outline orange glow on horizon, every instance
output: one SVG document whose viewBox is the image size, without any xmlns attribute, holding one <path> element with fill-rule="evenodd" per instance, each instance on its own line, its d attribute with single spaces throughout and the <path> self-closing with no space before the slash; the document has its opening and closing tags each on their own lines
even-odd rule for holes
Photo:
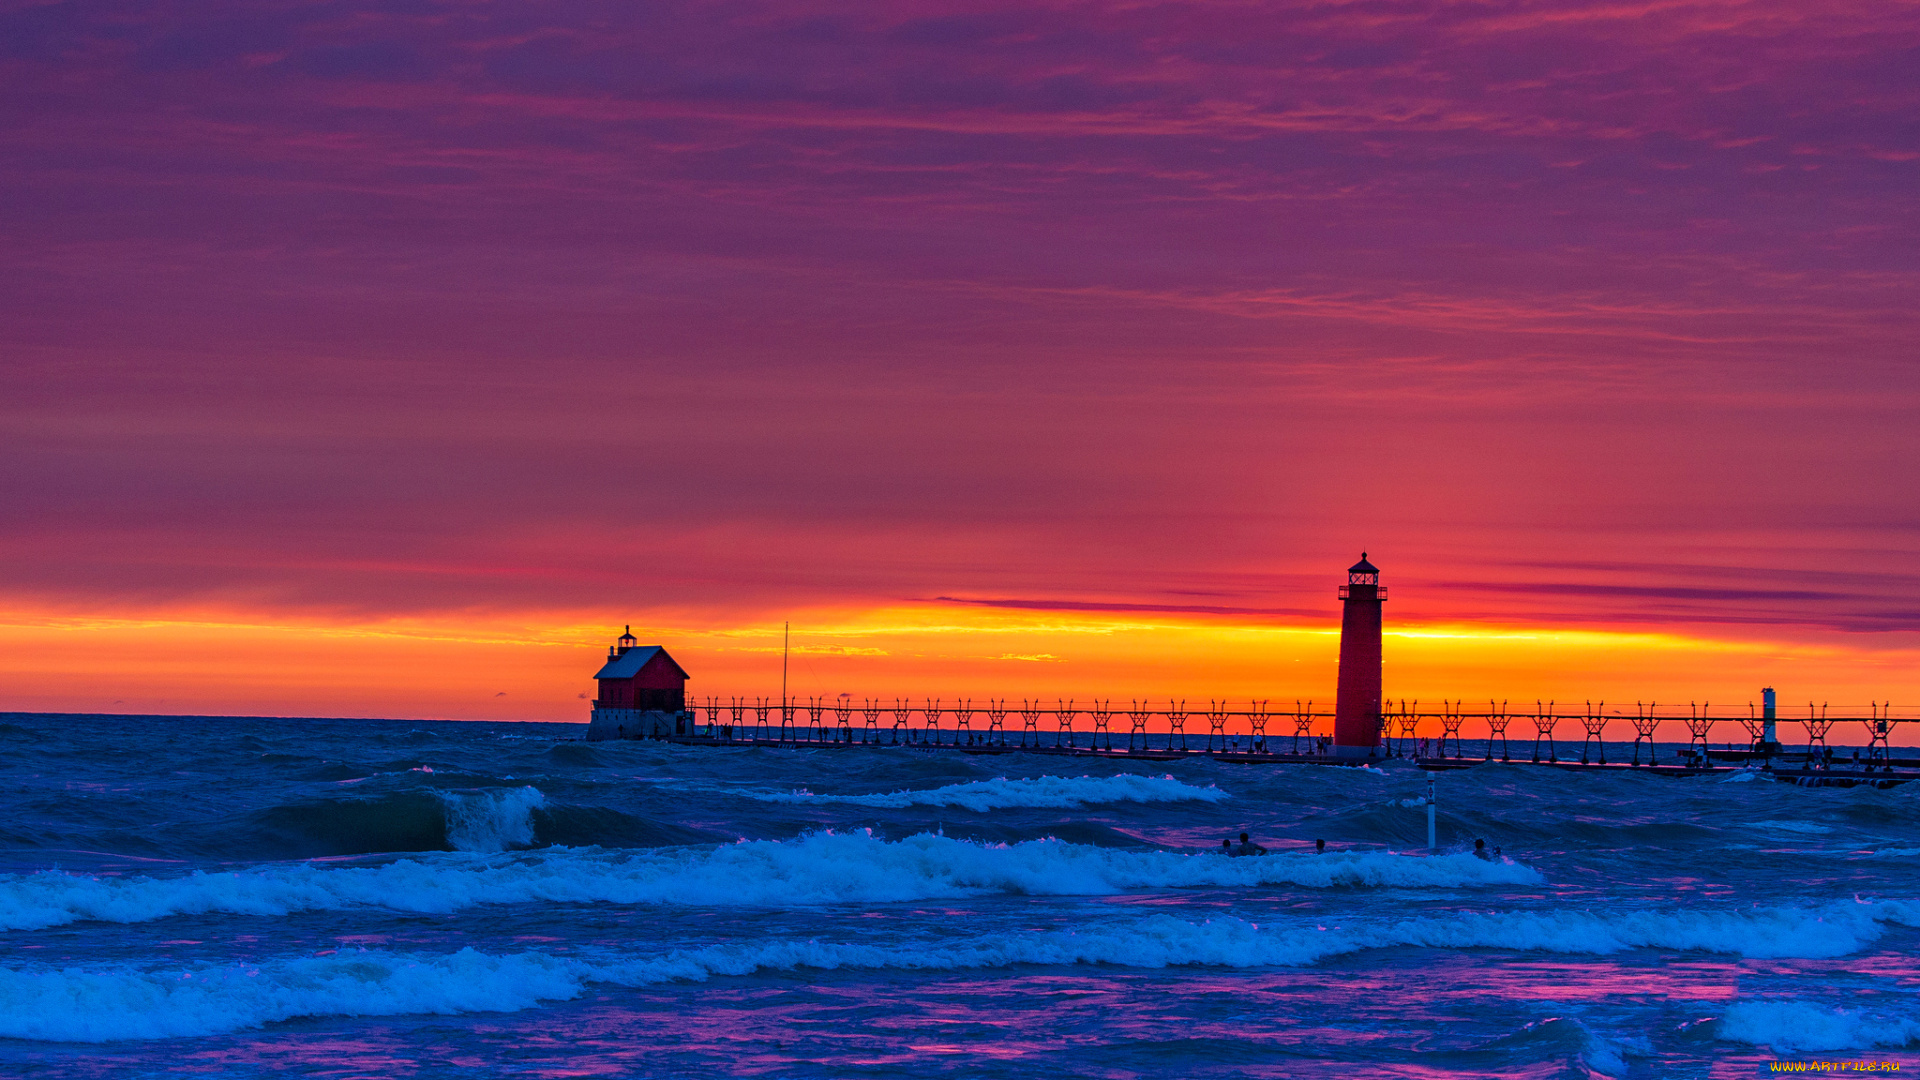
<svg viewBox="0 0 1920 1080">
<path fill-rule="evenodd" d="M 561 618 L 505 618 L 325 625 L 282 623 L 211 613 L 145 621 L 17 613 L 0 618 L 0 695 L 17 711 L 390 717 L 585 722 L 595 671 L 618 627 Z M 1196 713 L 1217 697 L 1238 709 L 1257 698 L 1291 709 L 1297 699 L 1331 710 L 1338 643 L 1337 621 L 1314 625 L 910 605 L 861 611 L 807 611 L 796 616 L 788 672 L 789 697 L 972 700 L 1115 700 L 1182 701 Z M 1530 704 L 1537 699 L 1576 709 L 1588 701 L 1660 701 L 1665 709 L 1704 699 L 1732 717 L 1769 685 L 1779 688 L 1784 718 L 1811 699 L 1843 710 L 1889 699 L 1906 706 L 1920 700 L 1916 651 L 1871 640 L 1782 643 L 1660 632 L 1436 623 L 1390 627 L 1385 638 L 1388 696 L 1433 706 L 1443 698 Z M 667 646 L 692 674 L 691 698 L 779 697 L 782 630 L 776 625 L 636 626 L 636 636 Z"/>
</svg>

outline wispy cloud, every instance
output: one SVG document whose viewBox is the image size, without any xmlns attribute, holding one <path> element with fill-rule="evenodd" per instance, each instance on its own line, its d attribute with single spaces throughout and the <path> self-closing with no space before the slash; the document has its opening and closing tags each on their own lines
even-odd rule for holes
<svg viewBox="0 0 1920 1080">
<path fill-rule="evenodd" d="M 937 602 L 1022 610 L 1104 612 L 1126 613 L 1130 612 L 1246 616 L 1266 616 L 1295 618 L 1324 616 L 1325 612 L 1303 608 L 1263 608 L 1204 605 L 1175 605 L 1138 602 L 1105 602 L 1053 599 L 1018 599 L 1014 598 L 974 599 L 940 596 L 935 598 Z"/>
</svg>

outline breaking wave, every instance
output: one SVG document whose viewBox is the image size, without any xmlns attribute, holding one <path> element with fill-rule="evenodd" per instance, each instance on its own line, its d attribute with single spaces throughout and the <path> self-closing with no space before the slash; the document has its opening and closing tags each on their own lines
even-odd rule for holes
<svg viewBox="0 0 1920 1080">
<path fill-rule="evenodd" d="M 240 855 L 261 859 L 294 859 L 378 854 L 459 851 L 484 854 L 558 845 L 601 845 L 609 847 L 656 847 L 716 842 L 727 838 L 708 830 L 677 825 L 601 806 L 554 803 L 535 786 L 523 786 L 470 789 L 428 789 L 292 802 L 253 812 L 236 828 L 212 836 L 209 846 L 229 857 Z"/>
<path fill-rule="evenodd" d="M 923 790 L 909 790 L 880 794 L 834 795 L 800 790 L 789 793 L 753 793 L 749 796 L 760 801 L 786 803 L 841 803 L 892 809 L 914 806 L 957 807 L 980 812 L 1003 808 L 1074 808 L 1100 804 L 1193 801 L 1217 802 L 1230 797 L 1216 786 L 1194 787 L 1167 775 L 1156 777 L 1133 774 L 1121 774 L 1109 777 L 1084 776 L 1073 778 L 1049 776 L 1027 779 L 1000 778 Z"/>
<path fill-rule="evenodd" d="M 1920 927 L 1920 907 L 1903 902 L 1869 903 L 1856 901 L 1816 908 L 1782 907 L 1669 911 L 1647 910 L 1605 913 L 1580 911 L 1467 913 L 1453 916 L 1411 919 L 1392 924 L 1387 932 L 1400 944 L 1440 948 L 1474 947 L 1573 954 L 1603 955 L 1644 948 L 1729 954 L 1753 958 L 1831 958 L 1855 953 L 1880 938 L 1886 925 Z"/>
<path fill-rule="evenodd" d="M 1461 1060 L 1462 1064 L 1482 1066 L 1475 1072 L 1493 1072 L 1485 1067 L 1488 1053 L 1507 1060 L 1536 1061 L 1543 1057 L 1570 1056 L 1587 1065 L 1586 1073 L 1607 1076 L 1621 1075 L 1629 1071 L 1629 1058 L 1652 1056 L 1651 1043 L 1643 1037 L 1612 1035 L 1602 1035 L 1574 1017 L 1557 1016 L 1529 1023 L 1513 1032 L 1465 1050 L 1439 1052 L 1439 1057 Z"/>
<path fill-rule="evenodd" d="M 1736 1002 L 1717 1023 L 1718 1034 L 1724 1040 L 1769 1047 L 1778 1053 L 1908 1047 L 1920 1043 L 1920 1021 L 1903 1017 L 1878 1017 L 1856 1011 L 1828 1008 L 1807 1002 L 1763 1000 Z"/>
<path fill-rule="evenodd" d="M 530 847 L 535 843 L 534 812 L 547 806 L 542 792 L 530 785 L 518 788 L 478 793 L 440 792 L 439 796 L 445 805 L 447 818 L 447 840 L 456 850 L 470 852 L 499 852 Z"/>
<path fill-rule="evenodd" d="M 533 953 L 496 957 L 466 950 L 440 958 L 364 952 L 247 964 L 203 965 L 185 969 L 144 970 L 128 966 L 0 971 L 0 1037 L 65 1042 L 99 1042 L 196 1036 L 240 1030 L 302 1016 L 379 1016 L 521 1010 L 542 1001 L 574 997 L 583 987 L 580 966 Z"/>
<path fill-rule="evenodd" d="M 419 790 L 386 793 L 362 798 L 312 800 L 271 807 L 255 814 L 251 830 L 269 852 L 295 857 L 446 850 L 493 852 L 536 846 L 536 813 L 546 809 L 546 796 L 532 786 L 475 791 Z"/>
<path fill-rule="evenodd" d="M 1302 966 L 1339 954 L 1393 946 L 1542 949 L 1562 953 L 1602 953 L 1643 946 L 1720 950 L 1736 946 L 1748 956 L 1831 955 L 1818 951 L 1784 951 L 1800 934 L 1839 914 L 1827 912 L 1636 913 L 1624 916 L 1491 914 L 1327 928 L 1296 925 L 1266 928 L 1230 917 L 1195 924 L 1163 915 L 1075 931 L 1037 931 L 903 945 L 784 941 L 718 945 L 645 957 L 527 952 L 495 956 L 468 949 L 442 956 L 363 950 L 250 963 L 205 964 L 184 968 L 128 965 L 0 969 L 0 1037 L 81 1042 L 211 1035 L 294 1018 L 512 1011 L 580 995 L 589 984 L 637 986 L 798 969 L 952 970 L 1031 965 L 1105 964 L 1132 968 Z M 1723 1038 L 1801 1049 L 1907 1045 L 1920 1035 L 1920 1026 L 1904 1020 L 1874 1020 L 1790 1002 L 1735 1004 L 1719 1023 Z M 1913 924 L 1913 912 L 1897 905 L 1856 905 L 1868 911 L 1852 919 L 1856 936 L 1881 919 Z"/>
<path fill-rule="evenodd" d="M 544 902 L 778 907 L 846 903 L 882 903 L 984 895 L 1106 895 L 1157 888 L 1291 886 L 1314 888 L 1439 888 L 1540 884 L 1539 873 L 1521 864 L 1483 861 L 1466 854 L 1418 857 L 1381 853 L 1290 854 L 1240 859 L 1156 851 L 1131 851 L 1044 840 L 1002 846 L 921 834 L 891 843 L 865 831 L 812 833 L 791 841 L 752 841 L 720 846 L 631 852 L 561 849 L 488 856 L 451 853 L 366 867 L 318 867 L 311 864 L 276 864 L 240 872 L 200 873 L 174 877 L 102 877 L 54 872 L 0 876 L 0 929 L 33 929 L 90 920 L 130 923 L 205 912 L 264 915 L 364 906 L 440 914 L 481 905 Z M 514 821 L 504 803 L 478 816 L 481 822 Z"/>
</svg>

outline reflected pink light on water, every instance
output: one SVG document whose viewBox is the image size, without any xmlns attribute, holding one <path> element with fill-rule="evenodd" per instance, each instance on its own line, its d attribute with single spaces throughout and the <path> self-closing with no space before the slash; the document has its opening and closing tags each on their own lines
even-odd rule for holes
<svg viewBox="0 0 1920 1080">
<path fill-rule="evenodd" d="M 1582 1001 L 1628 995 L 1709 1001 L 1731 1000 L 1737 996 L 1742 965 L 1736 963 L 1670 964 L 1653 967 L 1588 961 L 1574 962 L 1538 962 L 1512 961 L 1478 972 L 1475 986 L 1458 988 L 1446 996 L 1460 998 L 1492 993 L 1509 1000 Z"/>
<path fill-rule="evenodd" d="M 592 988 L 579 1000 L 519 1013 L 474 1017 L 352 1021 L 357 1037 L 344 1039 L 316 1030 L 350 1023 L 339 1019 L 297 1021 L 220 1040 L 177 1058 L 162 1043 L 133 1047 L 117 1064 L 167 1066 L 191 1075 L 254 1067 L 322 1076 L 402 1075 L 424 1069 L 507 1069 L 520 1076 L 567 1078 L 640 1074 L 738 1076 L 831 1075 L 841 1069 L 963 1071 L 985 1061 L 1056 1061 L 1075 1075 L 1128 1077 L 1200 1064 L 1203 1049 L 1231 1047 L 1231 1075 L 1298 1076 L 1361 1058 L 1373 1077 L 1560 1076 L 1587 1032 L 1608 1029 L 1590 1013 L 1625 999 L 1715 1003 L 1734 1000 L 1747 980 L 1789 970 L 1799 978 L 1873 975 L 1911 980 L 1920 961 L 1897 955 L 1792 962 L 1540 959 L 1404 949 L 1404 964 L 1388 968 L 1335 962 L 1299 969 L 1013 969 L 982 973 L 836 972 L 837 982 L 818 982 L 809 974 L 731 978 L 633 991 Z M 1715 1075 L 1749 1075 L 1771 1057 L 1764 1050 L 1708 1050 Z M 458 1049 L 433 1034 L 449 1023 L 464 1031 Z M 1874 1059 L 1917 1063 L 1911 1054 L 1876 1052 Z"/>
</svg>

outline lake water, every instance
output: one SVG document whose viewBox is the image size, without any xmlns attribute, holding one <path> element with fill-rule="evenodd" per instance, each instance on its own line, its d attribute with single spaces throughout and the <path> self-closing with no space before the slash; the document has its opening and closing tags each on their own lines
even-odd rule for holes
<svg viewBox="0 0 1920 1080">
<path fill-rule="evenodd" d="M 890 748 L 790 750 L 580 742 L 583 725 L 7 715 L 0 727 L 0 1074 L 38 1076 L 763 1076 L 767 1077 L 1748 1076 L 1776 1060 L 1920 1063 L 1920 787 L 1803 789 L 1749 774 L 1692 778 L 1574 774 L 1514 763 L 1439 777 L 1439 855 L 1426 853 L 1425 775 L 1401 762 L 1369 769 L 995 756 Z M 1228 859 L 1214 849 L 1244 829 L 1272 854 Z M 1502 849 L 1497 861 L 1472 855 L 1474 837 Z"/>
</svg>

